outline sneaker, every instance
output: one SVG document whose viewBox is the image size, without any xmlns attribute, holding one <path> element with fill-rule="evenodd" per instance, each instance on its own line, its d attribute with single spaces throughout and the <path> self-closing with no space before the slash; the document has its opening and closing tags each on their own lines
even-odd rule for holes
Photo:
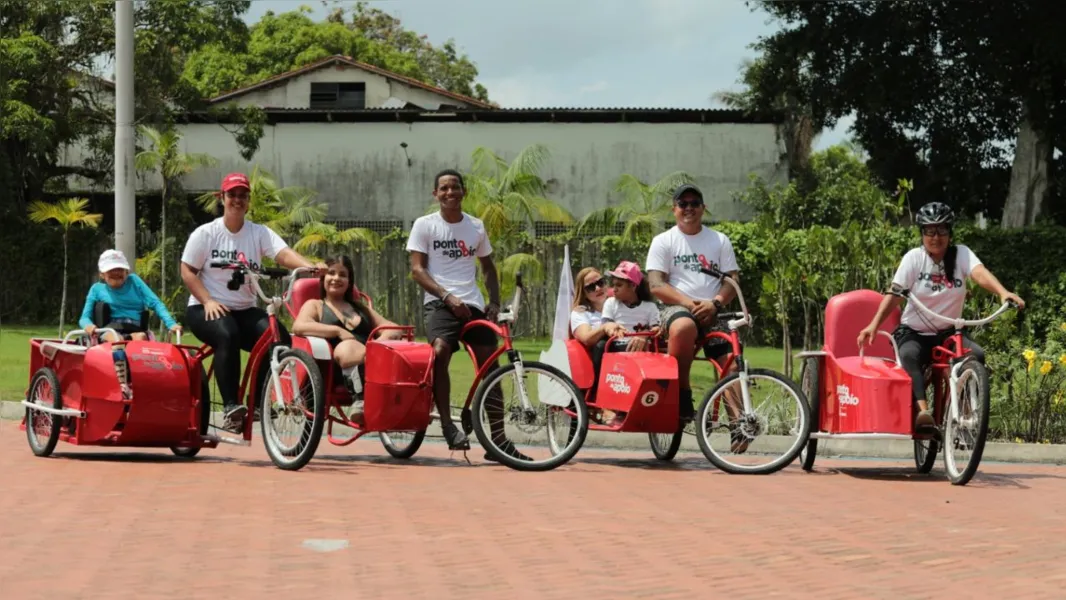
<svg viewBox="0 0 1066 600">
<path fill-rule="evenodd" d="M 935 423 L 932 410 L 928 409 L 919 412 L 915 420 L 916 427 L 932 427 Z"/>
<path fill-rule="evenodd" d="M 349 420 L 357 424 L 362 425 L 364 424 L 364 401 L 358 400 L 353 402 L 351 409 L 348 416 Z"/>
<path fill-rule="evenodd" d="M 524 461 L 532 461 L 532 459 L 518 451 L 517 449 L 510 440 L 505 440 L 502 444 L 498 444 L 499 449 L 509 456 Z M 489 462 L 497 462 L 490 454 L 486 453 L 484 459 Z"/>
<path fill-rule="evenodd" d="M 445 439 L 448 444 L 449 450 L 470 450 L 470 445 L 467 436 L 452 422 L 442 426 L 442 432 Z"/>
<path fill-rule="evenodd" d="M 243 405 L 234 405 L 227 408 L 224 413 L 224 421 L 223 428 L 228 431 L 235 433 L 240 433 L 243 428 L 245 418 L 247 414 L 247 407 Z"/>
</svg>

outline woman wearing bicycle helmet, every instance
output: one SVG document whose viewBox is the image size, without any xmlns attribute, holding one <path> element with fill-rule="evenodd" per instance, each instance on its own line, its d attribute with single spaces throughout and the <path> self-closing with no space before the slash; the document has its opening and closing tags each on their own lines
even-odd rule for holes
<svg viewBox="0 0 1066 600">
<path fill-rule="evenodd" d="M 922 245 L 909 251 L 903 258 L 892 280 L 892 292 L 907 291 L 934 312 L 952 319 L 961 318 L 966 296 L 966 278 L 971 279 L 984 289 L 999 296 L 1002 302 L 1013 301 L 1022 309 L 1024 300 L 1005 288 L 968 247 L 954 244 L 952 239 L 954 215 L 949 206 L 939 202 L 931 202 L 920 208 L 915 220 L 921 232 Z M 943 343 L 954 331 L 948 324 L 932 318 L 909 303 L 902 312 L 901 323 L 893 334 L 898 346 L 902 365 L 912 379 L 912 393 L 919 409 L 915 426 L 930 426 L 934 424 L 933 414 L 927 403 L 923 369 L 930 361 L 933 348 Z M 886 293 L 872 321 L 858 336 L 859 347 L 872 342 L 878 328 L 889 313 L 904 301 L 901 297 L 892 293 Z M 963 342 L 976 359 L 983 362 L 984 351 L 964 334 Z"/>
</svg>

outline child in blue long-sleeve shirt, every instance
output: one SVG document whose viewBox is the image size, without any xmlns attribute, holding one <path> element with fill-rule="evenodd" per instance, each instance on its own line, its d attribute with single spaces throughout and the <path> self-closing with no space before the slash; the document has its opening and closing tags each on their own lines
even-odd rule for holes
<svg viewBox="0 0 1066 600">
<path fill-rule="evenodd" d="M 95 283 L 90 289 L 78 325 L 91 335 L 98 327 L 93 321 L 94 308 L 97 302 L 104 302 L 110 307 L 110 322 L 104 326 L 118 332 L 129 340 L 147 340 L 147 333 L 141 324 L 141 313 L 147 309 L 153 310 L 171 331 L 180 331 L 181 327 L 174 319 L 163 303 L 141 278 L 134 274 L 129 274 L 129 262 L 120 250 L 107 250 L 99 257 L 98 266 L 102 281 Z M 104 335 L 105 341 L 114 342 L 119 341 L 110 333 Z"/>
</svg>

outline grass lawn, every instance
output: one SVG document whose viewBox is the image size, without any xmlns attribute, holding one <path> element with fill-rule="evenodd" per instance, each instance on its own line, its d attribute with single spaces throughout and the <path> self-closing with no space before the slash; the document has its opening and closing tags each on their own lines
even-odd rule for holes
<svg viewBox="0 0 1066 600">
<path fill-rule="evenodd" d="M 33 337 L 55 337 L 57 329 L 49 327 L 35 327 L 5 326 L 0 332 L 0 401 L 20 401 L 24 396 L 29 380 L 29 339 Z M 451 365 L 452 381 L 452 403 L 460 406 L 474 378 L 473 366 L 465 353 L 454 357 Z M 746 355 L 752 366 L 780 370 L 782 357 L 780 348 L 755 347 L 746 349 Z M 699 396 L 712 385 L 714 374 L 713 368 L 704 361 L 695 365 L 693 369 L 693 388 Z M 547 349 L 551 342 L 547 339 L 520 339 L 514 343 L 526 359 L 537 360 L 541 351 Z M 191 335 L 185 335 L 182 340 L 183 344 L 199 345 L 198 341 Z M 247 358 L 247 353 L 242 353 L 242 364 Z"/>
</svg>

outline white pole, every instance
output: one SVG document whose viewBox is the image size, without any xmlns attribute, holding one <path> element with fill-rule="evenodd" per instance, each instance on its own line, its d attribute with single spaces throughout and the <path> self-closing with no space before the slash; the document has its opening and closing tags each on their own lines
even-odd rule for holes
<svg viewBox="0 0 1066 600">
<path fill-rule="evenodd" d="M 124 253 L 133 269 L 136 260 L 135 195 L 135 141 L 134 116 L 134 0 L 115 0 L 116 15 L 115 22 L 116 31 L 115 104 L 115 150 L 114 154 L 115 218 L 115 247 Z"/>
</svg>

